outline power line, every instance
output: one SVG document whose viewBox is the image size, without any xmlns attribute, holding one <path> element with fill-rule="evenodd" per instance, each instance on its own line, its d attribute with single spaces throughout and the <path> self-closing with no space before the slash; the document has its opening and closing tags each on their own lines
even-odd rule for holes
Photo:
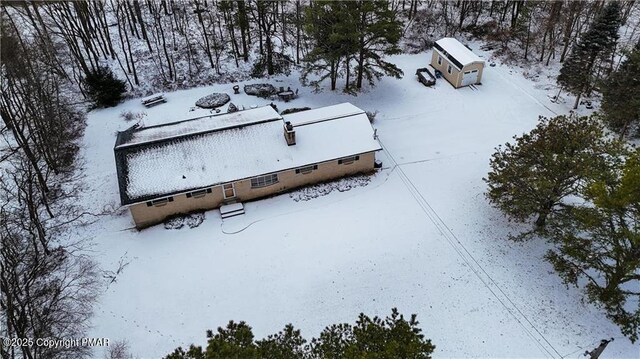
<svg viewBox="0 0 640 359">
<path fill-rule="evenodd" d="M 409 191 L 428 218 L 436 227 L 440 233 L 449 243 L 456 252 L 483 284 L 513 317 L 523 329 L 535 342 L 538 346 L 551 357 L 556 357 L 553 353 L 547 349 L 545 345 L 529 330 L 502 298 L 491 288 L 490 284 L 496 287 L 500 293 L 511 305 L 520 316 L 527 322 L 558 357 L 563 357 L 521 310 L 518 307 L 500 287 L 497 283 L 486 271 L 451 230 L 419 191 L 401 167 L 379 138 L 378 139 L 382 148 L 393 164 L 393 168 L 397 168 L 399 176 Z M 490 283 L 487 282 L 479 272 L 482 271 Z M 474 268 L 474 266 L 468 258 L 474 262 L 478 269 Z"/>
</svg>

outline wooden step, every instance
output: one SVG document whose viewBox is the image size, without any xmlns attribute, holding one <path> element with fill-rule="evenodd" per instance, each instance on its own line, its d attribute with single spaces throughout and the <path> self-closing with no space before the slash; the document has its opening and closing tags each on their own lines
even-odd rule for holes
<svg viewBox="0 0 640 359">
<path fill-rule="evenodd" d="M 222 220 L 223 219 L 229 218 L 231 217 L 244 214 L 245 213 L 243 204 L 241 203 L 234 203 L 230 204 L 224 205 L 219 208 Z"/>
</svg>

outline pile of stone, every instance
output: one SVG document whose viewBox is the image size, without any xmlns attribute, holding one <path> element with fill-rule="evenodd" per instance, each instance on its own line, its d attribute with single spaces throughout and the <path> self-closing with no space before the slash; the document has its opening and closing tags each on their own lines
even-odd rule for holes
<svg viewBox="0 0 640 359">
<path fill-rule="evenodd" d="M 201 98 L 196 102 L 196 106 L 203 108 L 208 108 L 208 109 L 220 107 L 230 101 L 230 96 L 225 93 L 214 93 Z"/>
<path fill-rule="evenodd" d="M 277 90 L 273 85 L 266 83 L 262 84 L 252 84 L 244 86 L 244 92 L 248 95 L 256 96 L 264 98 L 268 97 L 272 95 L 276 94 Z"/>
</svg>

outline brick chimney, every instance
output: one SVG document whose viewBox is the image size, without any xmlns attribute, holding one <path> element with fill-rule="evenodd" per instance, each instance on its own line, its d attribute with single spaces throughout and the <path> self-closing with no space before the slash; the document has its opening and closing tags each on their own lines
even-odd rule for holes
<svg viewBox="0 0 640 359">
<path fill-rule="evenodd" d="M 296 140 L 295 131 L 293 126 L 288 120 L 284 125 L 284 136 L 286 141 L 289 146 L 294 145 L 296 144 Z"/>
</svg>

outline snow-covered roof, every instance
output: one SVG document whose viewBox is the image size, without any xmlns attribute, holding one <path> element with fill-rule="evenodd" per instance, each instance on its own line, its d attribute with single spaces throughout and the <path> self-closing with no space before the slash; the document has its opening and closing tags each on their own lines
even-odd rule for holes
<svg viewBox="0 0 640 359">
<path fill-rule="evenodd" d="M 484 63 L 484 60 L 474 53 L 455 38 L 446 37 L 436 41 L 436 49 L 444 51 L 450 56 L 457 60 L 459 67 L 463 67 L 467 65 L 472 63 L 479 62 Z"/>
<path fill-rule="evenodd" d="M 314 109 L 283 115 L 284 120 L 290 122 L 294 127 L 316 122 L 335 119 L 339 117 L 351 116 L 365 113 L 366 112 L 350 103 L 343 103 L 341 104 Z"/>
<path fill-rule="evenodd" d="M 167 124 L 142 128 L 132 132 L 122 143 L 117 143 L 115 147 L 123 147 L 181 136 L 190 135 L 211 131 L 220 130 L 227 128 L 246 125 L 272 120 L 281 119 L 280 115 L 270 106 L 266 106 L 230 113 L 215 115 L 209 115 L 180 121 Z"/>
<path fill-rule="evenodd" d="M 373 130 L 365 112 L 350 104 L 341 104 L 289 115 L 285 119 L 298 121 L 296 128 L 296 145 L 288 146 L 284 137 L 283 118 L 278 115 L 277 119 L 255 121 L 254 115 L 261 113 L 268 116 L 257 116 L 263 119 L 277 114 L 270 106 L 233 113 L 240 125 L 223 127 L 209 124 L 203 126 L 201 118 L 153 127 L 134 130 L 128 136 L 134 141 L 153 133 L 153 140 L 145 142 L 125 142 L 115 147 L 115 153 L 119 179 L 121 200 L 123 204 L 132 204 L 159 197 L 243 179 L 354 155 L 379 150 L 380 146 L 373 136 Z M 237 116 L 247 112 L 254 120 L 241 121 Z M 162 127 L 162 131 L 152 129 Z"/>
</svg>

